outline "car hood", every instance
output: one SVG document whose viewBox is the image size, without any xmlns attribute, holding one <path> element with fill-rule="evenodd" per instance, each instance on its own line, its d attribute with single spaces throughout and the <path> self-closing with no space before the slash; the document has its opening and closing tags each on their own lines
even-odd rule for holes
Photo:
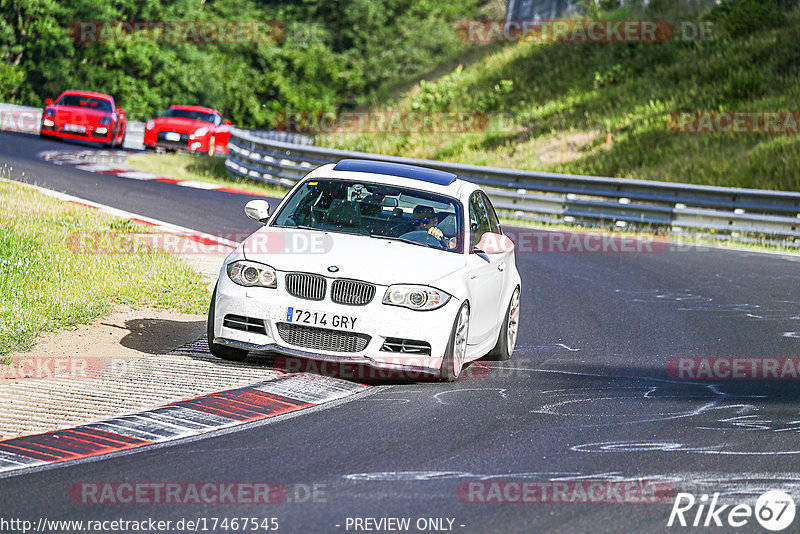
<svg viewBox="0 0 800 534">
<path fill-rule="evenodd" d="M 182 133 L 191 134 L 201 127 L 205 127 L 209 129 L 209 131 L 214 131 L 215 127 L 213 123 L 199 120 L 168 117 L 153 118 L 155 125 L 155 129 L 160 130 L 167 130 Z"/>
<path fill-rule="evenodd" d="M 99 111 L 77 106 L 53 106 L 55 113 L 55 119 L 60 123 L 67 122 L 80 125 L 94 125 L 98 124 L 101 118 L 112 116 L 111 112 Z"/>
<path fill-rule="evenodd" d="M 295 271 L 316 273 L 329 277 L 357 279 L 383 285 L 402 283 L 429 284 L 463 267 L 466 262 L 462 254 L 396 241 L 329 232 L 270 227 L 264 227 L 247 238 L 242 245 L 241 249 L 247 259 L 269 265 L 279 271 Z M 339 271 L 332 272 L 327 269 L 334 265 Z"/>
</svg>

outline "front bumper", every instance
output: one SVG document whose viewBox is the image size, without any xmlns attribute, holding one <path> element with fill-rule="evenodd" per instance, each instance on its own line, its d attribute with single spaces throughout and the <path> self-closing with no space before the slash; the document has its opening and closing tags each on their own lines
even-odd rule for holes
<svg viewBox="0 0 800 534">
<path fill-rule="evenodd" d="M 209 148 L 210 137 L 208 136 L 197 138 L 192 137 L 190 133 L 176 132 L 173 130 L 154 130 L 146 131 L 143 144 L 152 148 L 163 148 L 173 150 L 179 150 L 207 152 Z M 166 140 L 166 133 L 178 133 L 181 138 L 177 141 Z"/>
<path fill-rule="evenodd" d="M 113 133 L 114 124 L 101 126 L 86 126 L 86 132 L 82 133 L 68 132 L 63 130 L 63 125 L 55 124 L 52 126 L 46 126 L 42 123 L 41 128 L 41 134 L 66 139 L 77 140 L 106 143 L 111 141 Z M 96 134 L 95 131 L 98 128 L 107 128 L 106 134 Z"/>
<path fill-rule="evenodd" d="M 378 285 L 375 296 L 368 305 L 354 306 L 334 303 L 327 297 L 322 301 L 304 300 L 288 294 L 283 283 L 285 273 L 278 272 L 278 288 L 246 288 L 232 283 L 223 269 L 218 283 L 214 322 L 214 342 L 220 344 L 257 352 L 273 352 L 287 356 L 351 365 L 365 365 L 376 368 L 414 373 L 438 374 L 460 303 L 455 297 L 439 309 L 427 311 L 418 311 L 383 304 L 382 299 L 387 287 Z M 359 319 L 354 333 L 371 336 L 364 349 L 357 352 L 341 352 L 289 344 L 282 338 L 277 323 L 286 323 L 287 307 L 321 312 L 333 315 L 355 316 Z M 428 342 L 430 346 L 430 354 L 383 351 L 387 338 L 394 338 Z M 264 322 L 265 333 L 246 331 L 225 326 L 224 318 L 229 315 L 253 318 Z M 328 288 L 333 279 L 328 277 Z"/>
</svg>

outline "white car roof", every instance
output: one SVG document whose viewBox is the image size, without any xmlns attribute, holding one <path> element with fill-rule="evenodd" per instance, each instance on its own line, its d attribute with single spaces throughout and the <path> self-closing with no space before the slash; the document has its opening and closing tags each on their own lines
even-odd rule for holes
<svg viewBox="0 0 800 534">
<path fill-rule="evenodd" d="M 476 189 L 475 185 L 457 178 L 455 174 L 417 166 L 385 162 L 345 159 L 336 164 L 329 164 L 321 166 L 307 175 L 305 179 L 322 178 L 344 179 L 399 186 L 431 192 L 459 198 L 465 186 L 470 186 L 469 190 Z"/>
</svg>

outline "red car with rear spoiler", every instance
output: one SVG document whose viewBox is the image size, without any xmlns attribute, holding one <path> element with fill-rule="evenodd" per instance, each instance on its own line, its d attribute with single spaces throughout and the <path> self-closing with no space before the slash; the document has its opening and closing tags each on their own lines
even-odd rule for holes
<svg viewBox="0 0 800 534">
<path fill-rule="evenodd" d="M 101 143 L 108 147 L 122 147 L 127 123 L 125 111 L 117 106 L 112 96 L 96 92 L 69 90 L 62 93 L 54 102 L 49 97 L 45 102 L 45 107 L 43 111 L 40 136 L 96 142 Z"/>
</svg>

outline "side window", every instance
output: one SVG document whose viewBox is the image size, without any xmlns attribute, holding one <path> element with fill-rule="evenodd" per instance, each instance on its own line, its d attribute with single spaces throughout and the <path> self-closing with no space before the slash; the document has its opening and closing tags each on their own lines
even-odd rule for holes
<svg viewBox="0 0 800 534">
<path fill-rule="evenodd" d="M 488 216 L 491 230 L 492 233 L 502 234 L 502 232 L 498 218 L 495 210 L 489 198 L 485 193 L 480 193 L 486 207 L 486 211 Z"/>
<path fill-rule="evenodd" d="M 474 246 L 479 242 L 484 233 L 492 231 L 490 222 L 486 207 L 480 193 L 476 191 L 470 196 L 469 207 L 470 229 L 472 238 L 471 245 Z"/>
</svg>

